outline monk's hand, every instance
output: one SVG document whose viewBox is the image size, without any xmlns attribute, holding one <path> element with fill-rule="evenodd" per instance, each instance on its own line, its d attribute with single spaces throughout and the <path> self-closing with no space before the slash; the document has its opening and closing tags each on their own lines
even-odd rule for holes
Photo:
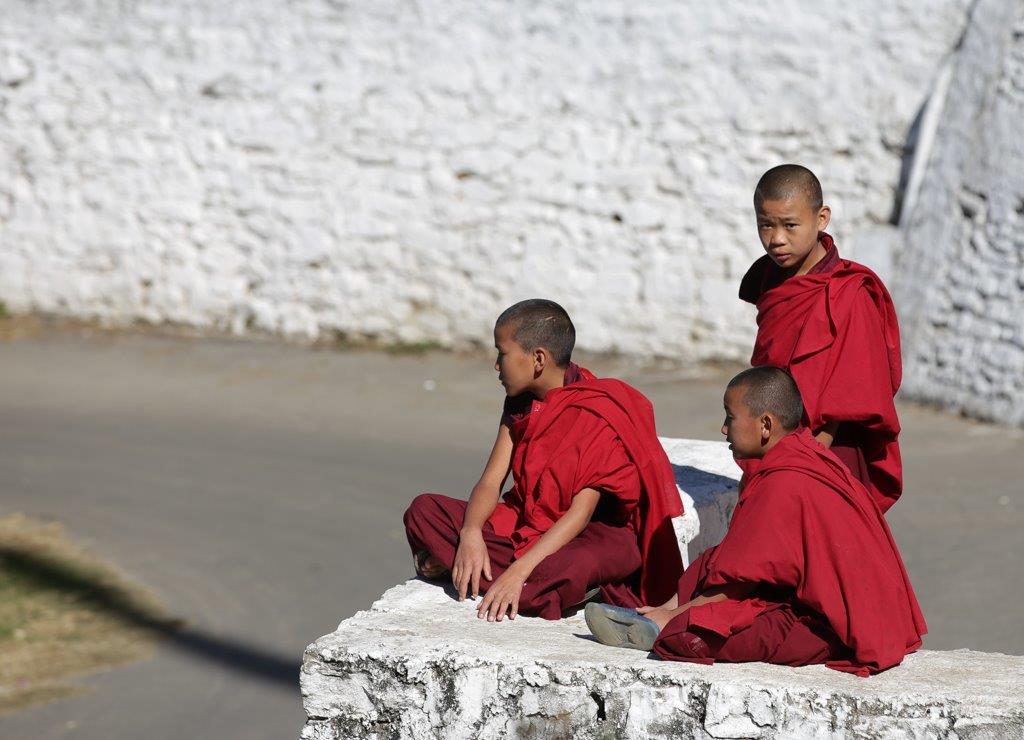
<svg viewBox="0 0 1024 740">
<path fill-rule="evenodd" d="M 657 609 L 663 609 L 670 610 L 678 607 L 678 594 L 675 594 L 664 603 L 658 607 L 646 605 L 638 607 L 636 610 L 638 614 L 645 615 Z"/>
<path fill-rule="evenodd" d="M 514 619 L 518 613 L 519 600 L 526 578 L 524 572 L 514 564 L 497 578 L 489 588 L 477 610 L 477 618 L 486 618 L 488 622 L 500 622 L 507 612 L 510 619 Z"/>
<path fill-rule="evenodd" d="M 462 531 L 452 570 L 452 581 L 459 594 L 459 601 L 464 601 L 469 591 L 475 599 L 479 595 L 479 587 L 481 575 L 488 581 L 492 580 L 490 563 L 486 545 L 481 532 L 477 530 Z"/>
</svg>

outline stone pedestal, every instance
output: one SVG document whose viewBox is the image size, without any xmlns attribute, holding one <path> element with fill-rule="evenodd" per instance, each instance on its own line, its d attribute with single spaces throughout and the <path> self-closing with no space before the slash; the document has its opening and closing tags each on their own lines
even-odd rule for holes
<svg viewBox="0 0 1024 740">
<path fill-rule="evenodd" d="M 440 586 L 414 580 L 387 591 L 368 611 L 360 612 L 307 649 L 302 669 L 302 689 L 308 720 L 301 736 L 306 740 L 346 740 L 350 738 L 848 738 L 1024 738 L 1024 658 L 966 651 L 920 651 L 892 670 L 865 680 L 817 666 L 797 669 L 758 664 L 704 666 L 656 661 L 639 651 L 606 647 L 591 640 L 581 613 L 557 622 L 526 618 L 489 624 L 476 618 L 472 601 L 458 603 Z"/>
<path fill-rule="evenodd" d="M 923 738 L 1024 737 L 1024 658 L 964 651 L 946 652 L 921 651 L 886 673 L 865 680 L 818 666 L 796 669 L 759 664 L 702 666 L 653 660 L 644 652 L 606 647 L 593 641 L 580 612 L 557 622 L 524 617 L 492 624 L 476 619 L 474 601 L 457 602 L 451 589 L 413 579 L 388 591 L 367 611 L 360 612 L 306 649 L 302 670 L 302 691 L 308 720 L 301 736 L 307 740 L 339 740 L 351 738 L 658 737 L 736 738 L 913 737 Z M 736 502 L 738 471 L 724 443 L 664 439 L 684 501 L 685 515 L 675 522 L 685 560 L 721 540 Z"/>
</svg>

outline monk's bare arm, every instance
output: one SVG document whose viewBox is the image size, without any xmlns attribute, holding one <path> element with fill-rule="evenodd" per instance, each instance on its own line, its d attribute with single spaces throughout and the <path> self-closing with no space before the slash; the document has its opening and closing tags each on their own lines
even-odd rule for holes
<svg viewBox="0 0 1024 740">
<path fill-rule="evenodd" d="M 728 600 L 741 600 L 748 597 L 757 588 L 758 584 L 754 583 L 735 583 L 709 589 L 697 597 L 683 605 L 686 608 Z"/>
<path fill-rule="evenodd" d="M 462 531 L 479 532 L 496 507 L 500 496 L 501 490 L 510 470 L 513 445 L 509 429 L 506 425 L 501 424 L 493 448 L 480 478 L 471 491 Z"/>
<path fill-rule="evenodd" d="M 452 569 L 452 581 L 459 594 L 459 601 L 464 600 L 469 591 L 475 598 L 479 593 L 479 586 L 481 575 L 488 581 L 492 580 L 489 558 L 482 533 L 483 526 L 495 509 L 504 483 L 510 470 L 513 445 L 508 427 L 502 423 L 481 477 L 471 492 Z"/>
<path fill-rule="evenodd" d="M 600 499 L 600 492 L 586 487 L 575 496 L 567 512 L 553 524 L 551 528 L 540 537 L 534 546 L 513 565 L 523 571 L 524 577 L 528 577 L 541 561 L 561 548 L 581 533 L 590 521 Z"/>
<path fill-rule="evenodd" d="M 840 421 L 828 421 L 815 435 L 815 439 L 825 447 L 830 448 L 833 443 L 839 427 Z"/>
<path fill-rule="evenodd" d="M 693 607 L 729 600 L 742 600 L 754 592 L 758 584 L 754 583 L 735 583 L 709 589 L 695 598 L 675 608 L 660 608 L 645 610 L 644 614 L 658 625 L 659 629 L 663 629 L 672 619 Z"/>
<path fill-rule="evenodd" d="M 514 619 L 518 612 L 519 596 L 524 583 L 536 567 L 547 557 L 560 549 L 581 533 L 590 521 L 600 499 L 600 492 L 586 487 L 575 496 L 567 512 L 546 531 L 528 552 L 514 562 L 491 586 L 478 608 L 478 616 L 493 621 L 501 621 L 506 612 Z"/>
<path fill-rule="evenodd" d="M 679 606 L 678 601 L 678 593 L 671 596 L 665 603 L 659 606 L 652 606 L 648 605 L 637 607 L 637 613 L 644 614 L 656 610 L 666 610 L 675 609 Z"/>
</svg>

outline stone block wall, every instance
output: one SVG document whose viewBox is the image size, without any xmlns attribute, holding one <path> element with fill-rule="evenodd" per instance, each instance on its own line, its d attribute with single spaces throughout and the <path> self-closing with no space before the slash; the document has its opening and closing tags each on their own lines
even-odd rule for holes
<svg viewBox="0 0 1024 740">
<path fill-rule="evenodd" d="M 962 43 L 947 73 L 948 82 L 940 88 L 936 119 L 927 150 L 920 153 L 920 188 L 913 194 L 913 204 L 900 227 L 893 294 L 902 309 L 906 393 L 975 416 L 1013 424 L 1024 424 L 1024 122 L 1024 4 L 997 0 L 979 0 Z"/>
<path fill-rule="evenodd" d="M 969 0 L 864 0 L 826 4 L 803 0 L 778 3 L 597 0 L 573 1 L 365 0 L 6 1 L 0 19 L 0 299 L 12 310 L 36 310 L 122 322 L 139 320 L 308 338 L 339 335 L 405 342 L 486 343 L 494 315 L 511 301 L 538 294 L 561 300 L 578 319 L 581 347 L 687 360 L 746 358 L 753 333 L 752 312 L 735 298 L 737 281 L 758 251 L 749 194 L 761 170 L 782 161 L 799 160 L 818 170 L 825 183 L 840 244 L 891 214 L 908 129 L 945 57 L 962 33 Z"/>
</svg>

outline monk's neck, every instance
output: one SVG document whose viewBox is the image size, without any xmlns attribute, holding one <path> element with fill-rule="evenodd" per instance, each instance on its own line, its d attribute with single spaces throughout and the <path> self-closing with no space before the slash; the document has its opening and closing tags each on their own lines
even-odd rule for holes
<svg viewBox="0 0 1024 740">
<path fill-rule="evenodd" d="M 564 385 L 565 373 L 565 368 L 555 368 L 555 372 L 546 373 L 539 378 L 534 386 L 531 390 L 533 394 L 538 400 L 543 401 L 549 392 Z"/>
<path fill-rule="evenodd" d="M 797 429 L 793 431 L 786 432 L 773 436 L 765 445 L 762 449 L 763 450 L 761 458 L 767 457 L 771 452 L 774 449 L 780 444 L 796 433 Z"/>
<path fill-rule="evenodd" d="M 814 268 L 819 262 L 826 257 L 828 251 L 820 238 L 801 264 L 782 271 L 785 279 L 804 275 Z"/>
</svg>

